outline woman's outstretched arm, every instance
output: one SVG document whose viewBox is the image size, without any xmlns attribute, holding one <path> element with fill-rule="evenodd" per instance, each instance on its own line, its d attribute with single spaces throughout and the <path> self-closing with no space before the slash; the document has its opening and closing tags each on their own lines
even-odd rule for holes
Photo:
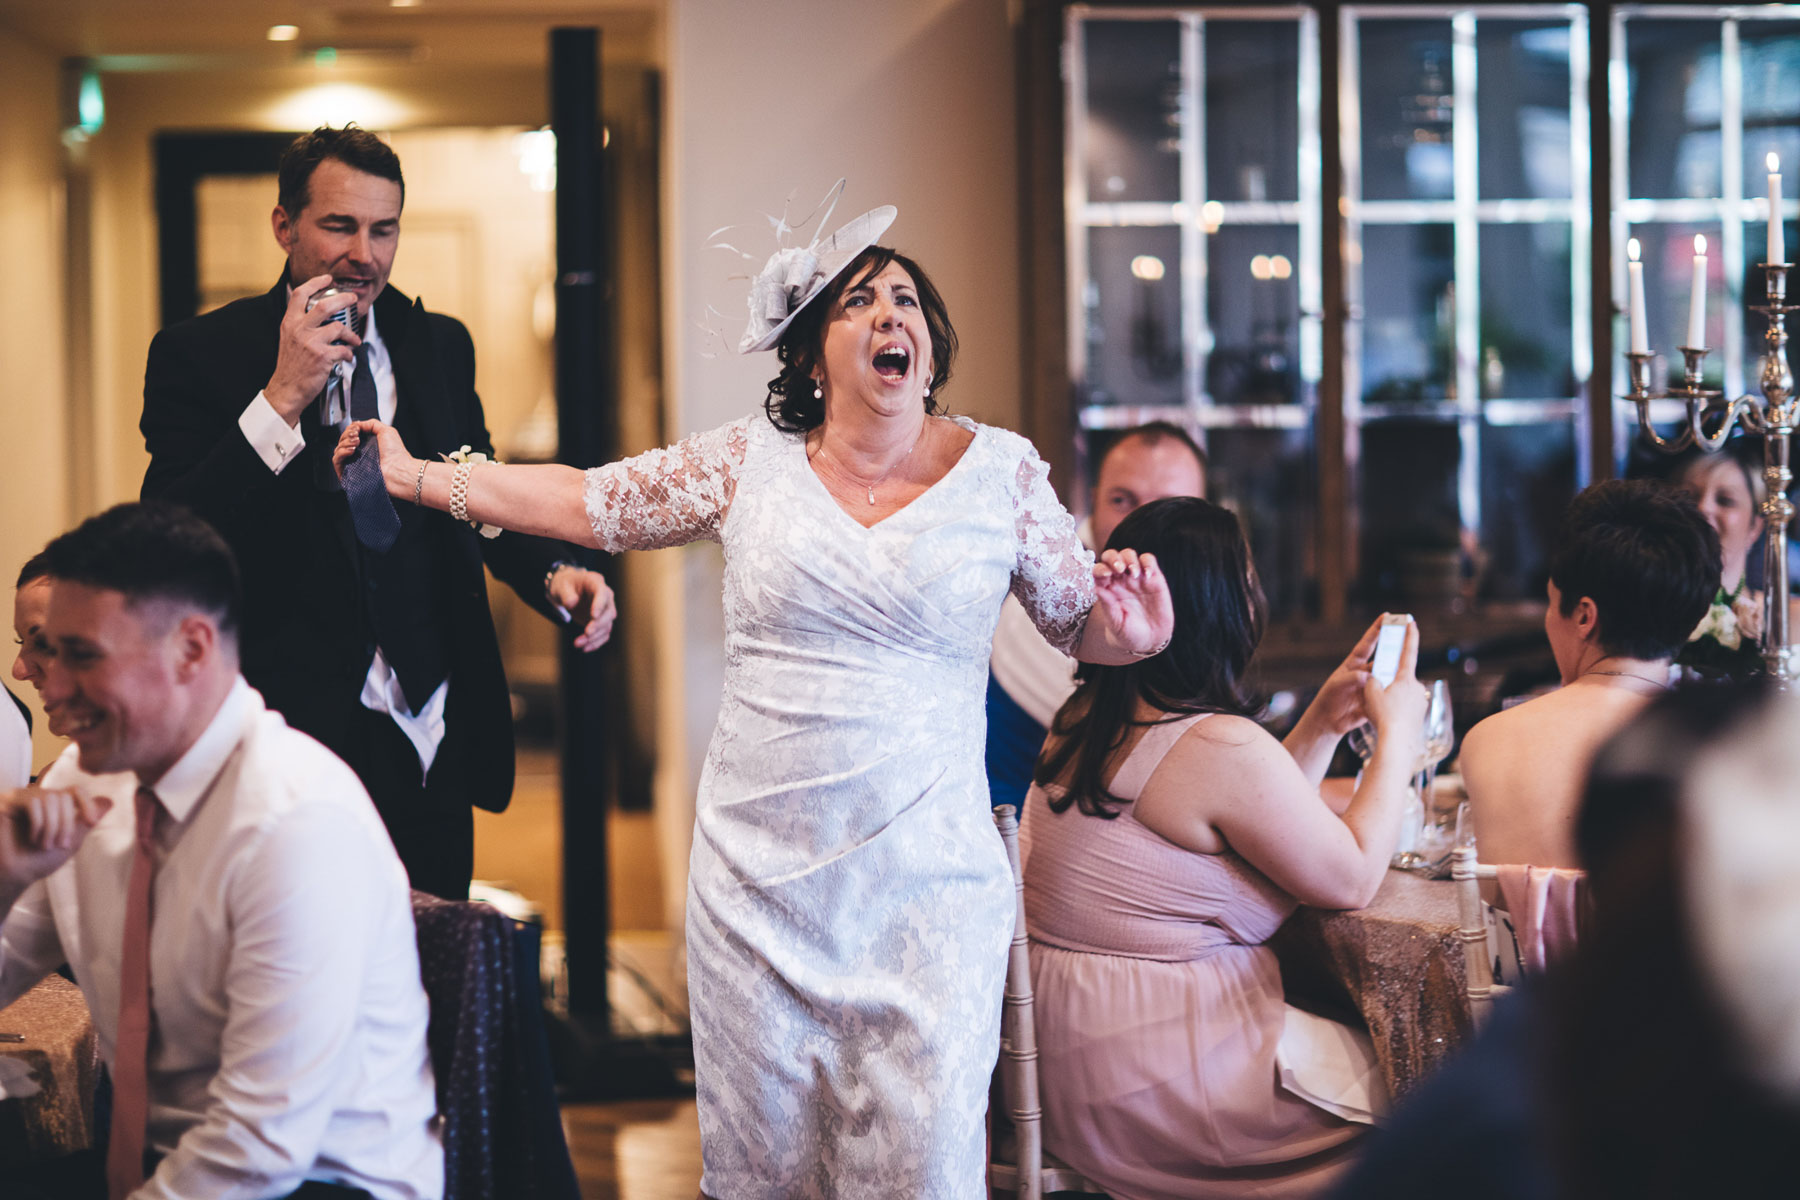
<svg viewBox="0 0 1800 1200">
<path fill-rule="evenodd" d="M 676 444 L 585 471 L 553 464 L 513 465 L 477 464 L 461 473 L 468 489 L 463 499 L 470 520 L 508 530 L 548 536 L 613 552 L 680 545 L 700 539 L 716 539 L 735 491 L 736 473 L 747 449 L 747 422 L 741 421 L 693 435 Z M 394 429 L 376 422 L 360 422 L 347 428 L 333 457 L 339 472 L 364 433 L 378 438 L 385 489 L 399 500 L 449 512 L 457 465 L 412 457 Z"/>
<path fill-rule="evenodd" d="M 510 464 L 502 468 L 492 464 L 477 464 L 467 471 L 467 512 L 470 519 L 511 531 L 549 537 L 590 547 L 598 545 L 584 502 L 584 472 L 561 464 Z M 340 475 L 363 434 L 373 435 L 380 452 L 383 481 L 391 497 L 441 511 L 450 511 L 456 463 L 419 459 L 410 454 L 397 431 L 379 421 L 361 421 L 347 426 L 334 452 L 333 462 Z"/>
</svg>

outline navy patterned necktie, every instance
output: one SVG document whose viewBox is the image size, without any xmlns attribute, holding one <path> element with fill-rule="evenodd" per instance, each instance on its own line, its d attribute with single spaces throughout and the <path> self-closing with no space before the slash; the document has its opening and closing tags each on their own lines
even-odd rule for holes
<svg viewBox="0 0 1800 1200">
<path fill-rule="evenodd" d="M 358 447 L 343 467 L 342 480 L 357 540 L 372 551 L 385 552 L 392 546 L 400 530 L 400 521 L 383 482 L 378 448 L 373 437 L 365 435 Z M 379 418 L 377 394 L 368 359 L 368 346 L 364 344 L 355 348 L 355 365 L 351 386 L 350 415 L 352 422 Z"/>
</svg>

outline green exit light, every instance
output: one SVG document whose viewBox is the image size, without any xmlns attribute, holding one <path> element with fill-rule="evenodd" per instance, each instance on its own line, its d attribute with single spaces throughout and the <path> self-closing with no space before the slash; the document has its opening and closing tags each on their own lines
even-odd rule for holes
<svg viewBox="0 0 1800 1200">
<path fill-rule="evenodd" d="M 90 136 L 100 131 L 104 124 L 105 112 L 101 83 L 98 73 L 88 71 L 81 76 L 77 97 L 77 108 L 78 126 L 82 133 Z"/>
</svg>

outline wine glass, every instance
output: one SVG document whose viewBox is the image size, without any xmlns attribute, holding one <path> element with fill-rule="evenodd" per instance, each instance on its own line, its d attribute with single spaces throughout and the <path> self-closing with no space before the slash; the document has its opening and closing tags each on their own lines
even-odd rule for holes
<svg viewBox="0 0 1800 1200">
<path fill-rule="evenodd" d="M 1393 864 L 1407 870 L 1433 866 L 1448 832 L 1433 803 L 1436 768 L 1449 754 L 1454 744 L 1453 710 L 1447 680 L 1437 679 L 1430 682 L 1427 708 L 1423 720 L 1423 752 L 1418 764 L 1413 790 L 1418 798 L 1419 811 L 1417 833 L 1408 837 L 1412 825 L 1410 810 L 1403 822 L 1402 848 L 1394 857 Z"/>
<path fill-rule="evenodd" d="M 1438 679 L 1431 682 L 1427 710 L 1423 720 L 1425 748 L 1422 769 L 1421 794 L 1425 798 L 1427 814 L 1435 813 L 1430 804 L 1436 768 L 1449 754 L 1454 744 L 1454 718 L 1447 680 Z"/>
</svg>

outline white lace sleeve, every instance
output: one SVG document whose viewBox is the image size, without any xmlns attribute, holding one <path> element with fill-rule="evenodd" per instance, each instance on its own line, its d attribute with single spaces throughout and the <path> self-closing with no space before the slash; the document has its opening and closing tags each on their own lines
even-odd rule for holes
<svg viewBox="0 0 1800 1200">
<path fill-rule="evenodd" d="M 1093 555 L 1079 540 L 1076 523 L 1048 484 L 1048 465 L 1029 447 L 1018 466 L 1014 504 L 1017 558 L 1011 589 L 1046 641 L 1072 658 L 1084 634 L 1088 613 L 1094 602 Z"/>
<path fill-rule="evenodd" d="M 716 540 L 735 491 L 738 470 L 744 459 L 747 443 L 747 421 L 741 420 L 688 437 L 674 445 L 585 471 L 584 505 L 600 548 L 609 552 L 670 547 L 704 539 Z"/>
</svg>

